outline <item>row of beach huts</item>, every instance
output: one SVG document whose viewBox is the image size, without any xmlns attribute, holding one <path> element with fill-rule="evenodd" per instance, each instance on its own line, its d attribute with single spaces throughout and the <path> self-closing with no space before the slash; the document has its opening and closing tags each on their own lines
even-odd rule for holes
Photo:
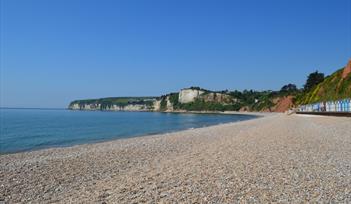
<svg viewBox="0 0 351 204">
<path fill-rule="evenodd" d="M 351 112 L 351 98 L 347 98 L 347 99 L 338 100 L 334 101 L 321 102 L 312 104 L 302 105 L 298 107 L 298 112 Z"/>
</svg>

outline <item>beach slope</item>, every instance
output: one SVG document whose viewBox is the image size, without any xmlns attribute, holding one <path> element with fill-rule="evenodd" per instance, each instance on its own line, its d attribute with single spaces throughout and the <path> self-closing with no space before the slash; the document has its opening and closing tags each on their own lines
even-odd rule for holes
<svg viewBox="0 0 351 204">
<path fill-rule="evenodd" d="M 269 202 L 298 203 L 318 201 L 351 203 L 351 118 L 291 116 L 277 114 L 252 120 L 153 136 L 125 139 L 101 143 L 4 155 L 0 155 L 0 199 L 8 203 L 27 202 L 40 203 L 140 203 L 144 202 L 177 203 L 232 203 L 243 201 L 264 203 Z"/>
</svg>

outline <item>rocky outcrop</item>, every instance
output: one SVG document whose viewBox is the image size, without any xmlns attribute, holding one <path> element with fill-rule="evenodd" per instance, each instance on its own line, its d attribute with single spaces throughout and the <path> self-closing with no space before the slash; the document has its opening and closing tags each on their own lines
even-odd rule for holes
<svg viewBox="0 0 351 204">
<path fill-rule="evenodd" d="M 229 104 L 237 102 L 237 99 L 234 98 L 229 95 L 221 93 L 212 92 L 210 93 L 204 94 L 199 97 L 200 98 L 201 98 L 206 102 L 211 102 L 218 103 Z"/>
<path fill-rule="evenodd" d="M 179 93 L 179 97 L 178 101 L 181 103 L 188 103 L 192 102 L 197 98 L 204 93 L 205 93 L 205 91 L 197 89 L 188 88 L 186 89 L 182 89 Z"/>
<path fill-rule="evenodd" d="M 351 58 L 348 63 L 344 69 L 342 74 L 342 78 L 345 79 L 351 72 Z"/>
<path fill-rule="evenodd" d="M 153 110 L 153 107 L 149 106 L 145 104 L 137 104 L 119 105 L 113 105 L 102 107 L 102 105 L 100 104 L 82 104 L 74 103 L 69 106 L 69 109 L 74 110 L 85 110 L 98 111 L 102 110 L 107 111 L 148 111 Z"/>
<path fill-rule="evenodd" d="M 293 100 L 293 96 L 288 96 L 284 97 L 280 97 L 272 101 L 276 104 L 275 105 L 272 109 L 271 111 L 276 112 L 284 112 L 288 110 L 294 106 Z"/>
<path fill-rule="evenodd" d="M 160 111 L 161 109 L 161 100 L 155 100 L 153 104 L 153 111 Z"/>
<path fill-rule="evenodd" d="M 197 99 L 201 99 L 205 101 L 203 102 L 208 102 L 219 103 L 230 104 L 234 102 L 236 102 L 238 101 L 229 95 L 223 93 L 206 91 L 205 90 L 190 88 L 186 88 L 188 89 L 183 89 L 179 92 L 179 96 L 178 101 L 181 103 L 188 103 L 193 102 Z"/>
<path fill-rule="evenodd" d="M 79 104 L 77 103 L 72 103 L 74 104 L 70 104 L 69 109 L 74 110 L 80 110 L 81 108 Z"/>
<path fill-rule="evenodd" d="M 69 107 L 69 109 L 74 110 L 100 110 L 101 108 L 101 104 L 83 104 L 75 103 L 71 103 Z"/>
<path fill-rule="evenodd" d="M 166 107 L 167 111 L 174 111 L 174 107 L 171 101 L 170 100 L 170 96 L 167 96 L 166 99 Z"/>
<path fill-rule="evenodd" d="M 148 107 L 147 105 L 135 104 L 131 105 L 129 105 L 122 107 L 122 109 L 120 110 L 125 111 L 147 111 L 152 110 L 152 107 Z"/>
</svg>

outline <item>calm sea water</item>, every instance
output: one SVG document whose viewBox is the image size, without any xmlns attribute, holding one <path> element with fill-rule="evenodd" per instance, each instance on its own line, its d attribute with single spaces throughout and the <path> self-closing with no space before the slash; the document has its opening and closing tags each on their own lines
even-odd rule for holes
<svg viewBox="0 0 351 204">
<path fill-rule="evenodd" d="M 161 133 L 200 127 L 236 121 L 246 120 L 254 118 L 256 116 L 237 115 L 199 114 L 180 114 L 168 113 L 146 112 L 109 112 L 87 111 L 54 110 L 32 109 L 0 109 L 0 153 L 6 153 L 24 151 L 51 147 L 68 146 L 77 144 L 90 143 L 104 141 L 113 139 L 124 138 Z"/>
</svg>

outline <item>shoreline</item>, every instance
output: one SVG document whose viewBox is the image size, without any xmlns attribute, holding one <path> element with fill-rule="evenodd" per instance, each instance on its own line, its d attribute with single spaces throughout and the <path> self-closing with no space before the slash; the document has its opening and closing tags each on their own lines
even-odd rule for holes
<svg viewBox="0 0 351 204">
<path fill-rule="evenodd" d="M 351 202 L 351 189 L 347 187 L 351 182 L 351 135 L 350 118 L 322 117 L 302 117 L 295 115 L 274 114 L 269 116 L 255 119 L 163 134 L 115 140 L 101 143 L 79 145 L 65 148 L 56 148 L 6 155 L 0 157 L 0 199 L 6 202 L 55 202 L 59 203 L 76 202 L 80 203 L 93 202 L 101 203 L 162 202 L 215 202 L 226 203 L 255 201 L 260 202 L 320 202 L 324 201 L 335 202 Z"/>
<path fill-rule="evenodd" d="M 26 150 L 17 151 L 9 152 L 0 152 L 0 157 L 3 155 L 22 153 L 37 151 L 49 149 L 67 148 L 81 145 L 90 144 L 96 144 L 113 141 L 118 140 L 136 138 L 153 136 L 174 133 L 189 130 L 208 127 L 215 126 L 223 124 L 234 123 L 241 122 L 241 120 L 237 121 L 226 122 L 217 124 L 216 124 L 205 126 L 185 129 L 181 129 L 165 132 L 146 133 L 137 135 L 127 136 L 116 138 L 105 139 L 90 141 L 83 143 L 72 144 L 43 147 L 39 147 Z M 243 121 L 256 119 L 258 118 L 267 116 L 267 114 L 253 113 L 255 112 L 249 113 L 242 113 L 230 111 L 224 112 L 211 112 L 207 111 L 205 112 L 199 111 L 201 112 L 161 112 L 159 113 L 184 114 L 208 114 L 229 115 L 239 115 L 256 116 L 256 118 L 252 118 L 243 120 Z M 122 112 L 120 111 L 107 111 L 110 112 Z M 84 111 L 92 111 L 90 110 L 81 110 Z"/>
</svg>

